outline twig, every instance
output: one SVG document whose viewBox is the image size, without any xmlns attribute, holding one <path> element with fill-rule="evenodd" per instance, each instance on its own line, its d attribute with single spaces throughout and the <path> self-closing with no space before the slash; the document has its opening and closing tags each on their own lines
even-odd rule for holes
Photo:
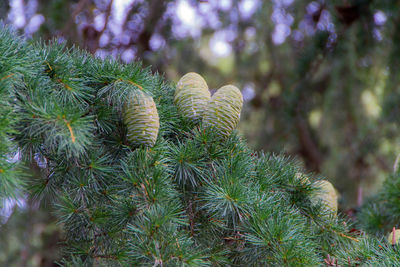
<svg viewBox="0 0 400 267">
<path fill-rule="evenodd" d="M 330 230 L 337 234 L 343 237 L 347 238 L 356 242 L 359 242 L 359 240 L 353 237 L 345 235 L 345 234 L 337 232 L 334 230 L 332 229 Z"/>
<path fill-rule="evenodd" d="M 15 75 L 16 74 L 11 73 L 13 74 L 10 74 L 0 79 L 0 81 L 4 80 L 11 77 Z"/>
<path fill-rule="evenodd" d="M 67 90 L 72 91 L 72 88 L 67 84 L 60 79 L 57 79 L 57 82 L 61 83 Z"/>
<path fill-rule="evenodd" d="M 134 82 L 129 80 L 119 79 L 118 80 L 120 81 L 129 83 L 137 87 L 141 90 L 143 90 L 143 87 L 138 84 Z"/>
<path fill-rule="evenodd" d="M 64 118 L 64 122 L 65 122 L 67 127 L 68 127 L 71 137 L 72 141 L 72 143 L 75 143 L 76 139 L 72 128 L 70 124 L 70 122 L 65 119 Z"/>
<path fill-rule="evenodd" d="M 336 231 L 334 229 L 328 228 L 325 226 L 321 225 L 316 221 L 312 215 L 304 211 L 302 212 L 306 215 L 312 220 L 320 227 L 325 230 L 331 231 L 340 236 L 347 238 L 356 242 L 359 242 L 359 240 L 355 238 L 344 234 Z"/>
</svg>

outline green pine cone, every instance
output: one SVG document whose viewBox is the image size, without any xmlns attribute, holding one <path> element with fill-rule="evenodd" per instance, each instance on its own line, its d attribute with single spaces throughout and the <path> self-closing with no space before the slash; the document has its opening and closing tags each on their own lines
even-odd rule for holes
<svg viewBox="0 0 400 267">
<path fill-rule="evenodd" d="M 388 238 L 388 242 L 390 245 L 394 245 L 399 243 L 400 237 L 400 229 L 393 229 L 391 233 L 389 234 Z M 394 238 L 394 243 L 393 240 L 393 236 Z"/>
<path fill-rule="evenodd" d="M 136 91 L 138 92 L 133 93 L 125 103 L 124 110 L 123 118 L 125 123 L 127 127 L 127 138 L 129 142 L 132 146 L 138 146 L 142 145 L 150 147 L 154 146 L 156 141 L 160 125 L 159 122 L 159 118 L 156 106 L 154 101 L 152 97 L 147 95 L 141 91 Z"/>
<path fill-rule="evenodd" d="M 174 97 L 174 102 L 182 116 L 196 122 L 200 121 L 203 115 L 204 111 L 211 96 L 206 82 L 199 74 L 192 72 L 186 74 L 178 81 Z"/>
<path fill-rule="evenodd" d="M 321 180 L 314 183 L 319 190 L 313 199 L 313 202 L 321 202 L 328 213 L 333 215 L 336 216 L 338 208 L 337 196 L 336 191 L 333 185 L 329 182 L 325 180 Z"/>
<path fill-rule="evenodd" d="M 213 96 L 208 103 L 206 112 L 204 113 L 203 124 L 206 127 L 212 127 L 221 135 L 225 137 L 229 136 L 236 127 L 239 121 L 240 117 L 241 110 L 243 105 L 243 98 L 241 93 L 239 89 L 232 85 L 227 85 L 220 88 Z"/>
</svg>

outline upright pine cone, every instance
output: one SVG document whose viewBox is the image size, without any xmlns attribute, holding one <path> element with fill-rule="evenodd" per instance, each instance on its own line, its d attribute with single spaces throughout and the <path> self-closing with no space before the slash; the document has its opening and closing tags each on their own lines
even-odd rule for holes
<svg viewBox="0 0 400 267">
<path fill-rule="evenodd" d="M 400 237 L 400 229 L 393 228 L 392 232 L 389 234 L 388 239 L 388 243 L 391 245 L 395 245 L 399 243 Z"/>
<path fill-rule="evenodd" d="M 174 97 L 174 102 L 182 116 L 196 122 L 200 121 L 202 117 L 208 101 L 211 97 L 206 81 L 198 74 L 193 72 L 185 74 L 178 82 Z"/>
<path fill-rule="evenodd" d="M 212 127 L 221 135 L 225 137 L 229 136 L 236 127 L 239 121 L 240 117 L 241 110 L 243 105 L 243 98 L 241 93 L 239 89 L 232 85 L 227 85 L 220 88 L 212 97 L 208 103 L 206 112 L 204 114 L 203 121 L 204 127 Z"/>
<path fill-rule="evenodd" d="M 150 147 L 154 146 L 156 141 L 159 129 L 159 118 L 156 106 L 154 101 L 152 97 L 147 95 L 141 91 L 136 92 L 131 94 L 127 101 L 125 102 L 123 118 L 125 123 L 127 127 L 127 138 L 129 142 L 132 146 L 138 146 L 142 145 Z"/>
<path fill-rule="evenodd" d="M 329 182 L 325 180 L 321 180 L 314 183 L 319 190 L 313 199 L 313 202 L 317 202 L 321 201 L 324 207 L 328 213 L 333 215 L 336 216 L 338 208 L 337 196 L 336 191 L 333 185 Z"/>
</svg>

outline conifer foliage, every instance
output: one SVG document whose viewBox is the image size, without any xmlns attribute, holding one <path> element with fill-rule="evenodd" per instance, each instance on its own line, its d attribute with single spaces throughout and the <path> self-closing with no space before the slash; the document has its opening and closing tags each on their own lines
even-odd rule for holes
<svg viewBox="0 0 400 267">
<path fill-rule="evenodd" d="M 31 76 L 34 74 L 34 70 L 37 66 L 30 59 L 26 45 L 20 39 L 15 36 L 11 37 L 9 31 L 2 29 L 0 32 L 0 108 L 0 173 L 1 177 L 0 182 L 0 196 L 5 196 L 9 197 L 14 196 L 18 193 L 18 187 L 22 184 L 21 175 L 18 164 L 12 161 L 18 151 L 18 147 L 13 137 L 18 119 L 16 112 L 18 109 L 15 102 L 16 92 L 11 89 L 20 84 L 16 83 L 21 80 L 24 75 Z"/>
<path fill-rule="evenodd" d="M 383 236 L 383 239 L 390 244 L 392 243 L 392 239 L 397 240 L 400 236 L 398 229 L 400 228 L 400 172 L 396 167 L 395 171 L 386 178 L 380 191 L 366 202 L 362 208 L 359 214 L 360 227 L 372 235 Z M 393 236 L 393 231 L 396 233 L 393 239 Z"/>
<path fill-rule="evenodd" d="M 9 33 L 6 29 L 0 29 L 1 99 L 1 115 L 4 122 L 0 126 L 2 152 L 0 180 L 1 190 L 10 192 L 9 181 L 15 184 L 18 177 L 7 160 L 9 153 L 18 148 L 21 158 L 39 166 L 43 175 L 39 178 L 30 178 L 26 190 L 32 198 L 51 204 L 64 231 L 65 241 L 64 259 L 59 263 L 66 266 L 314 266 L 326 264 L 351 265 L 385 262 L 389 265 L 400 262 L 398 249 L 364 235 L 358 236 L 351 233 L 351 225 L 342 218 L 326 211 L 325 201 L 314 201 L 316 195 L 323 193 L 316 185 L 314 176 L 303 174 L 308 179 L 299 179 L 298 173 L 302 171 L 295 162 L 282 156 L 253 152 L 235 131 L 221 139 L 220 133 L 213 128 L 194 124 L 183 117 L 174 104 L 175 86 L 136 62 L 125 65 L 111 59 L 102 60 L 76 49 L 68 49 L 56 41 L 46 44 L 28 44 Z M 138 94 L 153 98 L 159 119 L 159 131 L 153 147 L 138 143 L 133 147 L 129 135 L 131 125 L 126 119 L 126 100 Z M 137 116 L 135 109 L 130 109 L 127 117 Z"/>
</svg>

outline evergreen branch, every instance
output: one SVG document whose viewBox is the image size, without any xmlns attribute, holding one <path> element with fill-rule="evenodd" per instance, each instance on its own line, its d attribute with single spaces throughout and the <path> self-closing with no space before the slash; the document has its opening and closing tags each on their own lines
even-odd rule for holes
<svg viewBox="0 0 400 267">
<path fill-rule="evenodd" d="M 22 158 L 33 164 L 38 176 L 31 179 L 29 191 L 34 198 L 50 200 L 66 235 L 65 265 L 74 266 L 99 264 L 137 266 L 244 266 L 317 266 L 323 264 L 325 255 L 335 255 L 335 259 L 345 260 L 352 259 L 357 263 L 376 264 L 380 261 L 391 267 L 399 264 L 400 257 L 396 246 L 388 246 L 369 236 L 352 237 L 340 219 L 327 218 L 320 206 L 312 204 L 310 200 L 315 190 L 310 182 L 295 175 L 301 169 L 295 161 L 279 155 L 258 153 L 250 150 L 243 139 L 235 131 L 227 139 L 221 139 L 218 134 L 184 119 L 173 103 L 175 86 L 137 61 L 127 65 L 111 59 L 102 60 L 75 48 L 68 48 L 54 41 L 47 44 L 27 44 L 0 28 L 0 78 L 0 94 L 0 193 L 8 195 L 20 184 L 20 169 L 6 160 L 19 149 Z M 156 144 L 151 148 L 127 146 L 126 129 L 121 116 L 128 94 L 140 91 L 153 97 L 159 114 L 160 130 Z M 363 215 L 378 224 L 388 219 L 395 221 L 399 213 L 398 173 L 385 183 L 386 194 Z M 375 216 L 383 206 L 383 216 Z"/>
</svg>

